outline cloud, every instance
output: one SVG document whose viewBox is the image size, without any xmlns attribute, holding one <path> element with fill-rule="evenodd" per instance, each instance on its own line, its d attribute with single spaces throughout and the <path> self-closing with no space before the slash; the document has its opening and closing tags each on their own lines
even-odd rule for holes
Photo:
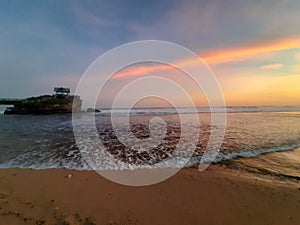
<svg viewBox="0 0 300 225">
<path fill-rule="evenodd" d="M 285 65 L 281 64 L 267 64 L 269 65 L 264 65 L 260 67 L 260 69 L 265 70 L 266 70 L 273 69 L 271 70 L 275 69 L 279 69 L 283 67 Z"/>
<path fill-rule="evenodd" d="M 252 45 L 239 48 L 229 49 L 221 51 L 216 50 L 206 55 L 200 56 L 207 64 L 212 65 L 232 62 L 245 60 L 253 57 L 263 53 L 278 51 L 282 51 L 290 49 L 300 48 L 300 39 L 286 39 L 282 40 L 279 40 L 272 42 L 255 45 Z M 169 70 L 171 67 L 167 65 L 153 65 L 149 66 L 143 66 L 133 67 L 120 72 L 114 75 L 112 79 L 118 79 L 122 78 L 138 76 L 142 76 L 148 73 L 158 71 L 162 71 Z M 183 59 L 178 62 L 174 62 L 175 65 L 182 67 L 187 66 L 193 64 L 199 63 L 198 59 L 196 61 L 189 59 Z M 263 69 L 278 69 L 284 66 L 283 64 L 271 64 L 260 67 Z"/>
<path fill-rule="evenodd" d="M 149 66 L 140 66 L 132 68 L 127 69 L 124 71 L 116 73 L 116 74 L 111 78 L 116 79 L 127 77 L 138 76 L 146 74 L 152 72 L 157 71 L 161 71 L 170 69 L 171 67 L 167 65 L 153 65 Z"/>
<path fill-rule="evenodd" d="M 187 1 L 177 1 L 164 13 L 164 17 L 150 24 L 138 24 L 134 28 L 138 39 L 161 39 L 175 42 L 183 45 L 195 51 L 209 52 L 215 49 L 226 48 L 230 48 L 252 42 L 265 42 L 290 37 L 299 37 L 299 27 L 298 23 L 299 17 L 300 2 L 295 0 L 285 1 L 276 0 L 272 1 L 261 1 L 257 0 L 249 1 L 232 0 L 224 1 L 217 0 L 205 1 L 189 0 Z"/>
<path fill-rule="evenodd" d="M 232 61 L 240 61 L 248 58 L 253 56 L 257 54 L 269 52 L 286 50 L 291 49 L 300 48 L 300 39 L 282 39 L 275 41 L 261 44 L 242 47 L 234 49 L 230 49 L 222 51 L 215 51 L 210 53 L 203 56 L 203 59 L 208 63 L 216 64 L 229 62 Z"/>
</svg>

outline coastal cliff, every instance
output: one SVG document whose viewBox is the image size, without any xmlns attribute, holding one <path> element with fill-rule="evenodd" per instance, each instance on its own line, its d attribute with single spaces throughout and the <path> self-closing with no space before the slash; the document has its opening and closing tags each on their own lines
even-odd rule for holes
<svg viewBox="0 0 300 225">
<path fill-rule="evenodd" d="M 42 95 L 44 96 L 33 97 L 24 99 L 18 102 L 14 103 L 14 107 L 10 107 L 5 110 L 4 114 L 59 114 L 64 113 L 81 112 L 82 101 L 79 96 L 61 95 Z"/>
</svg>

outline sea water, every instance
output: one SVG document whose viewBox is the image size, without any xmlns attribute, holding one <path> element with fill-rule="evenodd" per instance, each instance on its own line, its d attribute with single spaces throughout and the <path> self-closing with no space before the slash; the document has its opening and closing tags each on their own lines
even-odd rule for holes
<svg viewBox="0 0 300 225">
<path fill-rule="evenodd" d="M 199 139 L 195 146 L 193 154 L 185 165 L 187 167 L 197 165 L 206 149 L 209 136 L 213 129 L 219 129 L 211 126 L 211 111 L 207 108 L 200 108 L 195 111 L 183 108 L 178 110 L 157 108 L 159 109 L 137 109 L 131 110 L 130 119 L 130 128 L 135 140 L 147 140 L 150 136 L 149 121 L 154 117 L 158 117 L 165 122 L 167 132 L 159 145 L 151 149 L 134 150 L 122 143 L 115 134 L 111 121 L 111 114 L 118 118 L 117 122 L 122 121 L 128 111 L 123 109 L 111 110 L 107 109 L 95 114 L 91 113 L 77 114 L 81 117 L 95 116 L 96 126 L 98 137 L 90 137 L 100 139 L 107 152 L 115 158 L 121 160 L 124 166 L 117 166 L 102 154 L 83 148 L 79 149 L 73 134 L 72 115 L 68 114 L 54 115 L 6 115 L 0 114 L 0 168 L 7 168 L 14 167 L 39 169 L 54 168 L 66 168 L 78 170 L 89 170 L 93 169 L 86 160 L 82 151 L 91 151 L 87 153 L 97 160 L 97 169 L 104 170 L 114 170 L 150 167 L 179 167 L 178 161 L 161 163 L 173 155 L 181 138 L 188 144 L 189 136 L 182 137 L 179 112 L 181 116 L 188 118 L 196 113 L 200 121 L 200 125 L 195 124 L 188 124 L 190 133 L 197 133 L 200 127 Z M 231 107 L 227 109 L 227 121 L 226 132 L 218 153 L 212 163 L 222 163 L 241 158 L 251 158 L 252 161 L 243 164 L 243 169 L 247 168 L 264 167 L 260 164 L 264 161 L 266 165 L 271 165 L 273 173 L 291 175 L 295 178 L 300 177 L 297 171 L 300 171 L 300 159 L 295 152 L 300 146 L 300 107 Z M 273 157 L 269 161 L 261 155 L 276 152 L 290 152 L 289 158 L 282 155 L 276 157 L 276 164 Z M 176 154 L 177 159 L 186 157 L 185 148 L 180 148 Z M 122 130 L 123 123 L 116 125 Z M 214 109 L 212 113 L 218 113 L 218 109 Z M 127 144 L 131 142 L 129 134 Z"/>
</svg>

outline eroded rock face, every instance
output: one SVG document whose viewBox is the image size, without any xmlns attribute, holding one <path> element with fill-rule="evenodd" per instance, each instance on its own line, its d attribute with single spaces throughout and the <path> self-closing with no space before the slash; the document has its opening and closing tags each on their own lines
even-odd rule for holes
<svg viewBox="0 0 300 225">
<path fill-rule="evenodd" d="M 14 104 L 14 107 L 7 108 L 5 112 L 3 113 L 8 114 L 59 114 L 64 113 L 81 112 L 82 101 L 79 96 L 73 96 L 65 95 L 61 96 L 51 95 L 43 95 L 45 96 L 33 97 L 25 99 L 20 102 Z"/>
</svg>

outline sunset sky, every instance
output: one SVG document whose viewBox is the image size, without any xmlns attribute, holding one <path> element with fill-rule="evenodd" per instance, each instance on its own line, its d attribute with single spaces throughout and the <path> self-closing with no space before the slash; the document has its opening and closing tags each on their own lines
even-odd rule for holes
<svg viewBox="0 0 300 225">
<path fill-rule="evenodd" d="M 266 1 L 256 0 L 244 1 L 240 0 L 184 1 L 171 0 L 143 1 L 120 1 L 1 1 L 0 14 L 0 78 L 0 97 L 25 97 L 47 93 L 51 93 L 54 86 L 69 86 L 74 92 L 78 81 L 86 69 L 95 59 L 111 49 L 125 43 L 141 40 L 161 40 L 173 42 L 188 48 L 199 55 L 208 65 L 216 76 L 224 93 L 226 105 L 300 105 L 300 0 L 270 0 Z M 111 83 L 115 91 L 133 79 L 159 73 L 167 77 L 180 81 L 182 74 L 177 72 L 162 65 L 148 64 L 128 68 L 115 75 Z M 103 96 L 101 107 L 109 105 L 110 99 Z M 193 63 L 186 59 L 181 59 L 187 63 Z M 173 92 L 167 89 L 162 91 Z"/>
</svg>

